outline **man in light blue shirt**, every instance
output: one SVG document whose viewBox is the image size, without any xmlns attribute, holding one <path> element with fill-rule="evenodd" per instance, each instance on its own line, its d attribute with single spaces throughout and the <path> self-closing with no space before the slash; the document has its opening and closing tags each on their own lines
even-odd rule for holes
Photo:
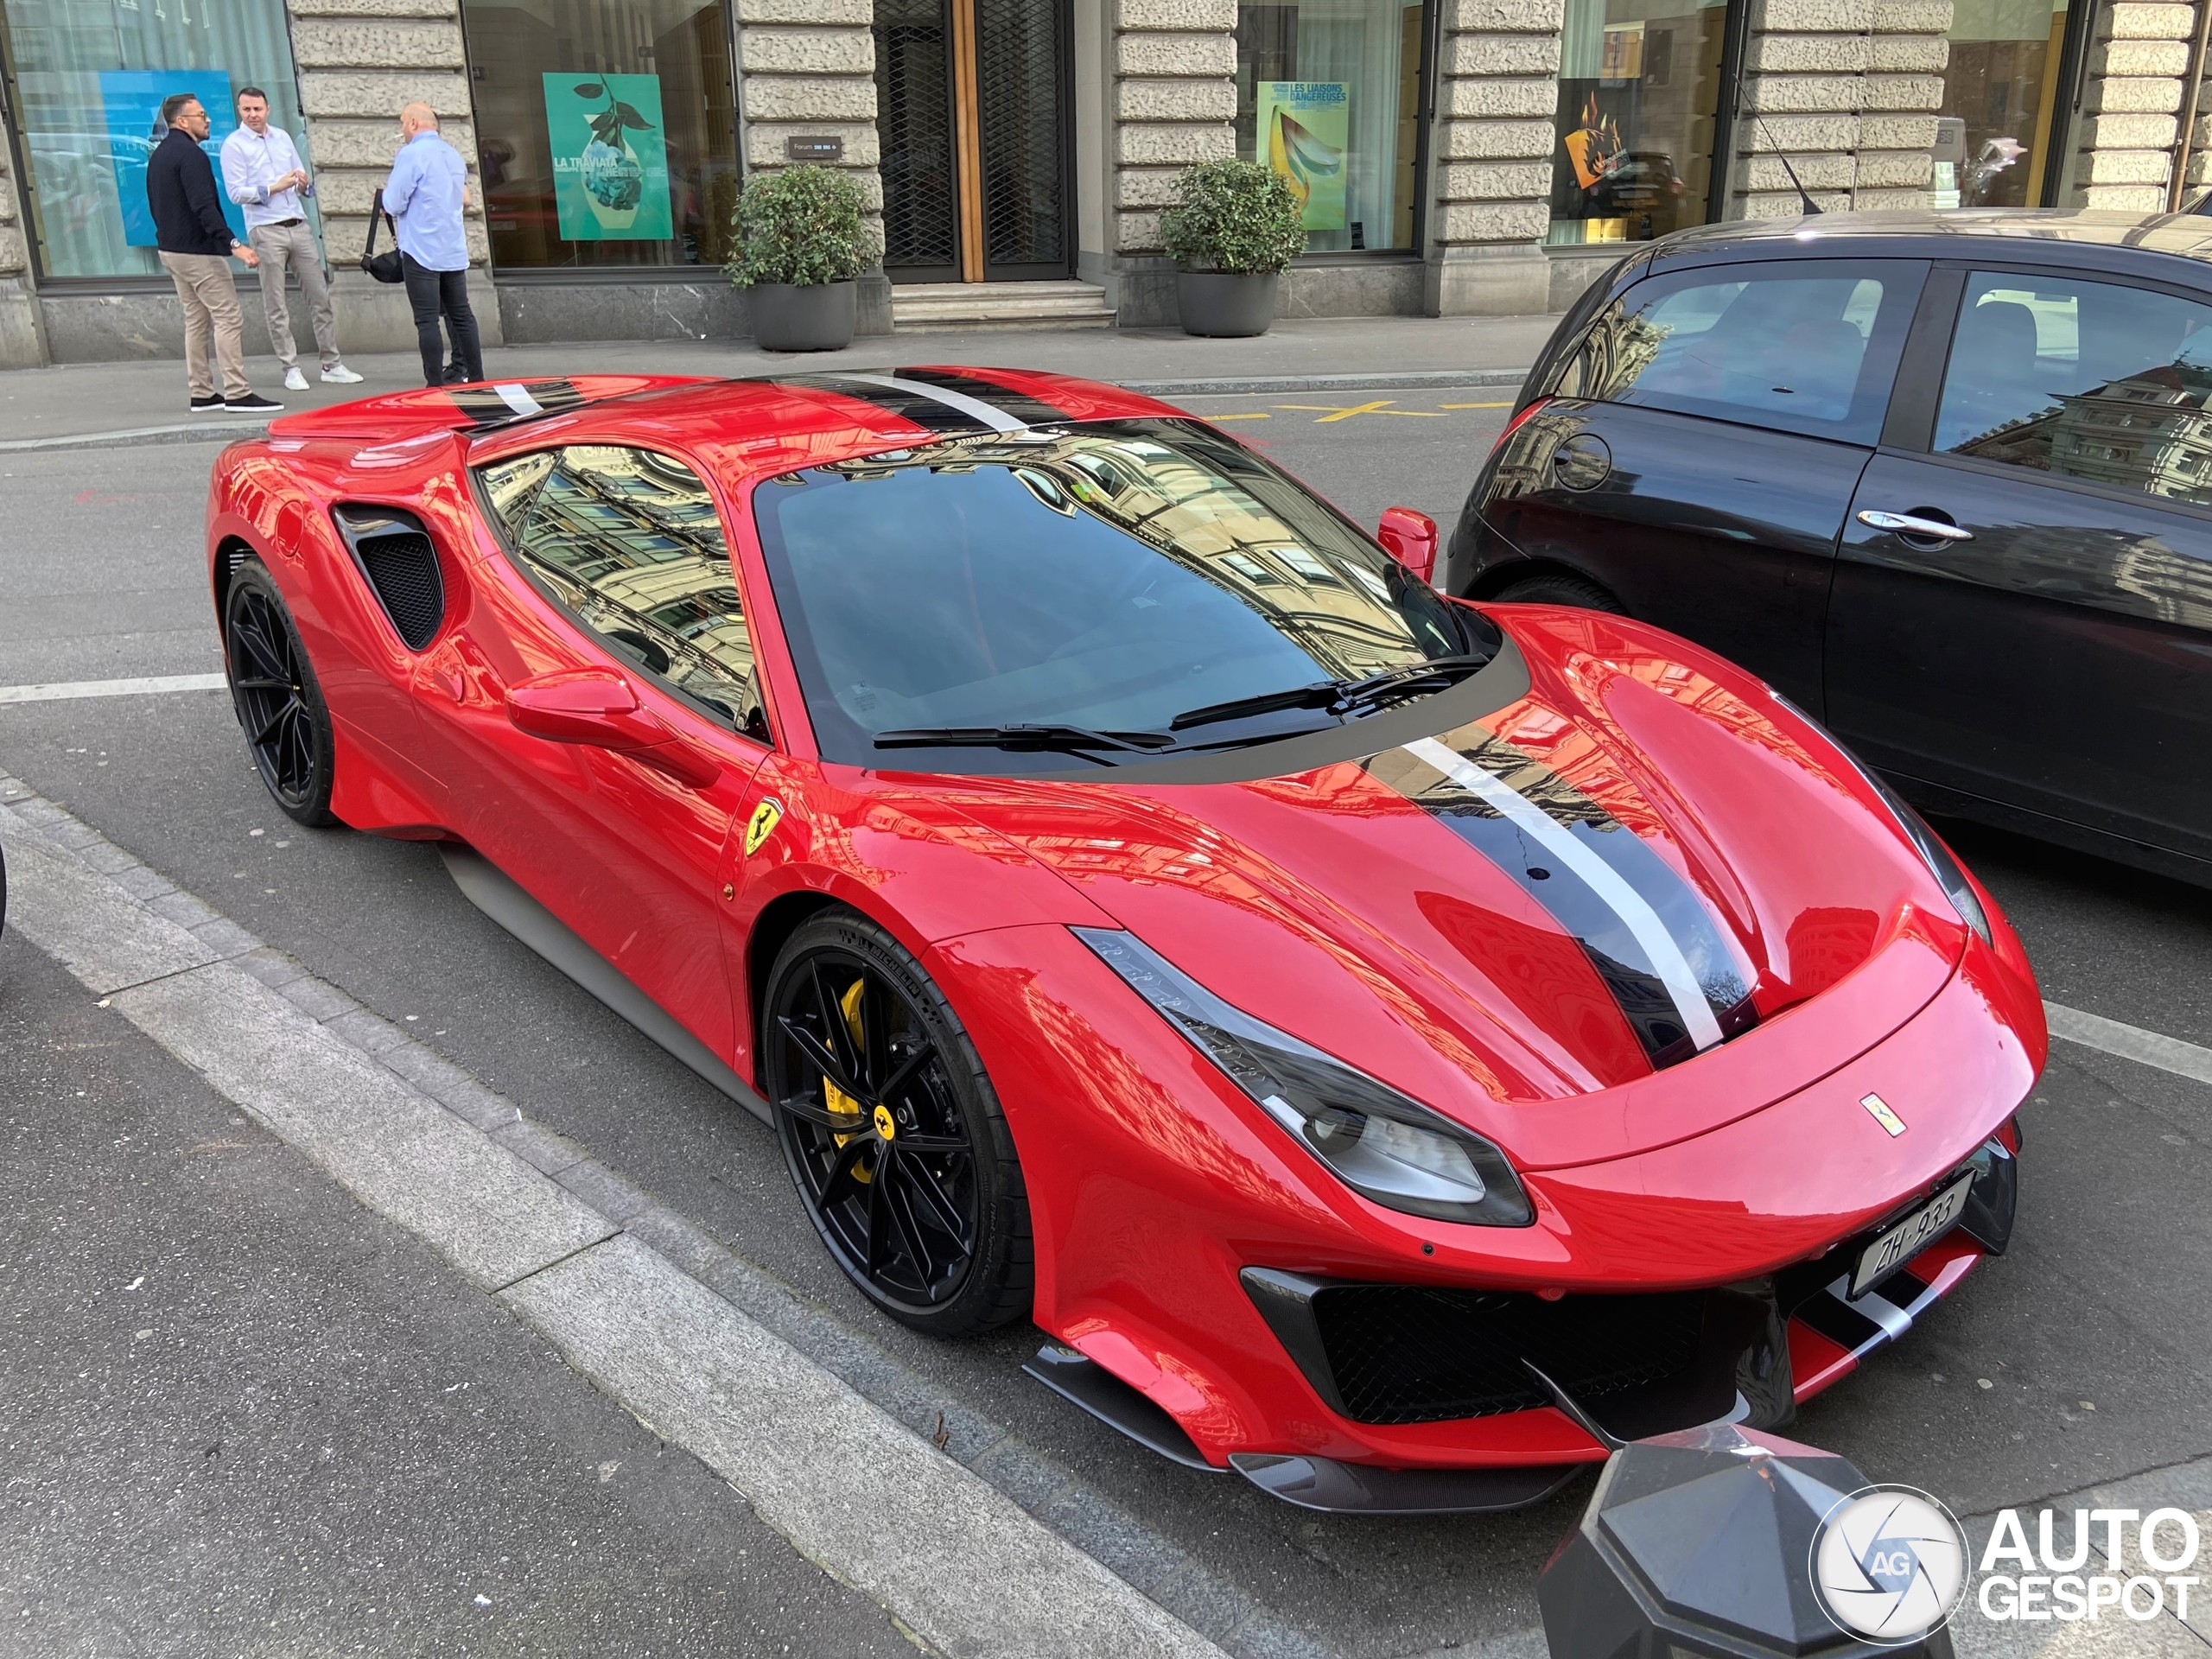
<svg viewBox="0 0 2212 1659">
<path fill-rule="evenodd" d="M 353 384 L 362 378 L 342 365 L 336 340 L 334 315 L 318 247 L 302 201 L 315 188 L 289 134 L 269 124 L 268 97 L 259 87 L 247 86 L 235 96 L 239 124 L 226 139 L 220 150 L 225 193 L 243 208 L 250 244 L 257 256 L 262 298 L 271 344 L 284 366 L 284 385 L 289 390 L 305 391 L 308 384 L 297 363 L 286 296 L 287 274 L 296 271 L 310 310 L 325 384 Z"/>
<path fill-rule="evenodd" d="M 427 384 L 435 386 L 447 382 L 439 322 L 442 314 L 460 381 L 480 381 L 485 378 L 477 327 L 467 293 L 467 254 L 464 213 L 468 202 L 466 162 L 438 133 L 438 117 L 427 104 L 409 103 L 399 115 L 404 143 L 382 192 L 383 207 L 392 217 Z"/>
</svg>

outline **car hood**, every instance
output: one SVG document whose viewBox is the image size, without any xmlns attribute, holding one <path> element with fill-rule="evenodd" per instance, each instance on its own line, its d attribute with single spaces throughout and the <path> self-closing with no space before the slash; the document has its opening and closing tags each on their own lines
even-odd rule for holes
<svg viewBox="0 0 2212 1659">
<path fill-rule="evenodd" d="M 1654 630 L 1546 607 L 1498 607 L 1529 661 L 1525 691 L 1477 718 L 1371 755 L 1287 775 L 1209 784 L 963 779 L 959 810 L 1027 853 L 1220 996 L 1492 1136 L 1528 1168 L 1624 1154 L 1711 1129 L 1801 1088 L 1872 1046 L 1926 1006 L 1951 975 L 1965 942 L 1963 925 L 1885 807 L 1825 735 L 1737 671 Z"/>
</svg>

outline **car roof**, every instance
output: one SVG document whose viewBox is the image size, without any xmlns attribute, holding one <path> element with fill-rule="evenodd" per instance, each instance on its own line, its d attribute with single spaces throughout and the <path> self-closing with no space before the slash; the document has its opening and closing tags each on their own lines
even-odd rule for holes
<svg viewBox="0 0 2212 1659">
<path fill-rule="evenodd" d="M 1171 406 L 1109 384 L 1033 371 L 949 365 L 809 369 L 762 378 L 651 382 L 535 417 L 489 423 L 472 447 L 472 459 L 486 460 L 587 435 L 594 441 L 677 445 L 706 459 L 729 480 L 950 438 L 1073 423 L 1182 414 Z M 548 403 L 540 383 L 531 383 L 535 401 Z"/>
<path fill-rule="evenodd" d="M 1652 248 L 1651 266 L 1743 258 L 1870 257 L 2020 260 L 2100 270 L 2142 271 L 2170 260 L 2188 261 L 2195 268 L 2212 266 L 2212 218 L 2183 214 L 2143 214 L 2108 211 L 1994 208 L 1827 213 L 1779 219 L 1729 221 L 1679 232 Z M 2172 274 L 2191 281 L 2196 273 L 2175 270 Z"/>
</svg>

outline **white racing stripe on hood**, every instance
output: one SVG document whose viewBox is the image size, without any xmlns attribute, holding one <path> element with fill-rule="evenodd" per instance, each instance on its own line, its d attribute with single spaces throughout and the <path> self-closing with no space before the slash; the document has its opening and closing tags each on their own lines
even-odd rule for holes
<svg viewBox="0 0 2212 1659">
<path fill-rule="evenodd" d="M 1478 796 L 1570 869 L 1618 916 L 1643 950 L 1700 1052 L 1723 1041 L 1719 1027 L 1683 950 L 1649 904 L 1600 856 L 1507 783 L 1433 737 L 1402 746 L 1405 751 Z"/>
<path fill-rule="evenodd" d="M 1024 431 L 1029 423 L 1014 418 L 992 404 L 954 391 L 893 376 L 861 372 L 828 372 L 822 378 L 874 385 L 932 401 L 967 415 L 995 432 Z"/>
<path fill-rule="evenodd" d="M 499 384 L 493 388 L 501 400 L 518 416 L 530 416 L 543 414 L 545 410 L 522 384 Z"/>
</svg>

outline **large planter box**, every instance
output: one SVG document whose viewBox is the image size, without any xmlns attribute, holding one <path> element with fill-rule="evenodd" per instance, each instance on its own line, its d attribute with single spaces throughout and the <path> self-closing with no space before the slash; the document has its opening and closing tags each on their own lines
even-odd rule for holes
<svg viewBox="0 0 2212 1659">
<path fill-rule="evenodd" d="M 1274 317 L 1279 278 L 1277 273 L 1249 274 L 1178 271 L 1178 298 L 1181 325 L 1187 334 L 1211 337 L 1250 337 L 1266 334 Z"/>
<path fill-rule="evenodd" d="M 755 343 L 764 350 L 791 352 L 811 352 L 844 349 L 855 335 L 856 315 L 856 283 L 849 281 L 819 285 L 759 284 L 749 289 L 750 318 Z"/>
</svg>

